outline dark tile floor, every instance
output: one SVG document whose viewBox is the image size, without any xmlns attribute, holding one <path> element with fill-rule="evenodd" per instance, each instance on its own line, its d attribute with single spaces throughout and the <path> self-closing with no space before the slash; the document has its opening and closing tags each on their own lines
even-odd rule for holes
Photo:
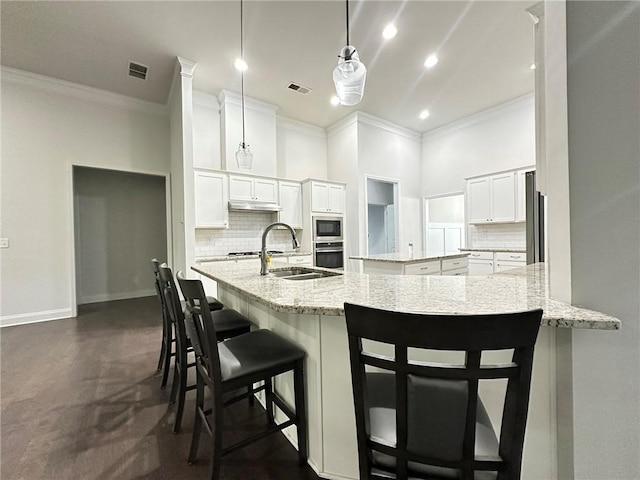
<svg viewBox="0 0 640 480">
<path fill-rule="evenodd" d="M 161 391 L 159 373 L 155 371 L 159 353 L 161 331 L 158 302 L 155 297 L 101 303 L 81 307 L 77 318 L 0 329 L 1 372 L 0 383 L 1 428 L 0 477 L 4 480 L 202 479 L 208 478 L 210 443 L 206 434 L 202 436 L 199 459 L 195 465 L 189 466 L 186 461 L 190 444 L 195 392 L 188 392 L 181 434 L 175 435 L 171 432 L 175 409 L 167 406 L 170 387 Z M 280 433 L 225 457 L 220 474 L 223 480 L 314 480 L 318 478 L 310 467 L 298 468 L 296 452 Z M 262 427 L 266 421 L 259 403 L 250 409 L 245 402 L 240 402 L 228 410 L 225 421 L 230 430 L 229 439 L 233 441 Z"/>
</svg>

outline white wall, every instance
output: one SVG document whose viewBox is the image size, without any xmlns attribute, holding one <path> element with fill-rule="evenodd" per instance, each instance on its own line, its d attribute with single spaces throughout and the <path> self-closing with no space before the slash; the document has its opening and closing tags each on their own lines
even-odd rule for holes
<svg viewBox="0 0 640 480">
<path fill-rule="evenodd" d="M 582 480 L 637 480 L 640 476 L 640 145 L 640 71 L 638 63 L 640 40 L 640 5 L 636 2 L 567 2 L 567 20 L 570 224 L 571 232 L 571 292 L 574 303 L 617 316 L 623 321 L 620 332 L 572 331 L 574 445 L 575 449 L 575 478 Z"/>
<path fill-rule="evenodd" d="M 396 207 L 396 214 L 399 215 L 400 235 L 396 242 L 397 251 L 407 251 L 409 243 L 413 243 L 415 250 L 422 251 L 422 228 L 421 147 L 420 136 L 414 132 L 394 126 L 370 116 L 360 114 L 358 129 L 359 184 L 360 192 L 364 192 L 365 175 L 398 180 L 399 203 Z M 361 201 L 361 242 L 366 245 L 366 233 L 363 219 L 366 214 L 366 205 Z"/>
<path fill-rule="evenodd" d="M 73 316 L 75 305 L 73 246 L 73 229 L 72 164 L 146 173 L 167 174 L 169 165 L 168 122 L 164 110 L 155 106 L 99 91 L 3 68 L 2 73 L 2 168 L 1 182 L 2 236 L 10 239 L 10 248 L 0 251 L 2 302 L 0 309 L 2 325 Z"/>
<path fill-rule="evenodd" d="M 74 172 L 76 273 L 77 304 L 81 304 L 155 295 L 156 291 L 150 279 L 150 258 L 157 258 L 164 262 L 167 254 L 167 237 L 165 187 L 165 176 L 145 175 L 93 168 L 75 167 Z"/>
<path fill-rule="evenodd" d="M 282 117 L 277 117 L 276 122 L 277 177 L 301 181 L 309 178 L 327 179 L 327 134 L 325 129 Z"/>
<path fill-rule="evenodd" d="M 535 127 L 533 95 L 527 95 L 443 127 L 423 135 L 422 154 L 422 196 L 431 196 L 463 191 L 467 188 L 464 178 L 522 167 L 527 167 L 535 164 Z"/>
<path fill-rule="evenodd" d="M 194 167 L 217 169 L 221 169 L 221 140 L 220 109 L 217 97 L 193 90 L 193 138 L 194 160 Z"/>
</svg>

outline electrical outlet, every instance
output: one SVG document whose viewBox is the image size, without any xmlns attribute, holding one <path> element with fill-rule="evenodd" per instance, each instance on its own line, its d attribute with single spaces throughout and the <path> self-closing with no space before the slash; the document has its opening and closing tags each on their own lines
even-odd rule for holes
<svg viewBox="0 0 640 480">
<path fill-rule="evenodd" d="M 0 238 L 0 248 L 9 248 L 9 239 L 7 238 Z"/>
</svg>

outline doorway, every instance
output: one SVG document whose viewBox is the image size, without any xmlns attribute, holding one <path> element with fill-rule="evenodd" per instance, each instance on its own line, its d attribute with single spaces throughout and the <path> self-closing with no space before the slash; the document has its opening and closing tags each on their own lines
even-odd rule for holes
<svg viewBox="0 0 640 480">
<path fill-rule="evenodd" d="M 162 176 L 77 166 L 73 166 L 74 229 L 76 292 L 77 305 L 155 295 L 150 259 L 155 257 L 162 261 L 166 260 L 167 246 L 166 178 Z"/>
<path fill-rule="evenodd" d="M 367 255 L 393 253 L 397 251 L 399 227 L 398 202 L 398 181 L 396 180 L 366 176 L 366 190 L 365 194 L 367 209 Z"/>
<path fill-rule="evenodd" d="M 427 256 L 441 256 L 446 254 L 459 253 L 459 248 L 464 248 L 466 244 L 465 225 L 465 195 L 462 191 L 448 194 L 424 198 L 425 226 L 424 242 Z"/>
</svg>

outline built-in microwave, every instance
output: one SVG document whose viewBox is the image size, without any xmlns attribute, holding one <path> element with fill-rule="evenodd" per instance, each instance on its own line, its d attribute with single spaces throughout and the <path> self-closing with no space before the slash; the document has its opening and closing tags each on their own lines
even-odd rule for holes
<svg viewBox="0 0 640 480">
<path fill-rule="evenodd" d="M 313 217 L 313 230 L 314 242 L 339 241 L 343 240 L 343 221 L 342 217 Z"/>
</svg>

